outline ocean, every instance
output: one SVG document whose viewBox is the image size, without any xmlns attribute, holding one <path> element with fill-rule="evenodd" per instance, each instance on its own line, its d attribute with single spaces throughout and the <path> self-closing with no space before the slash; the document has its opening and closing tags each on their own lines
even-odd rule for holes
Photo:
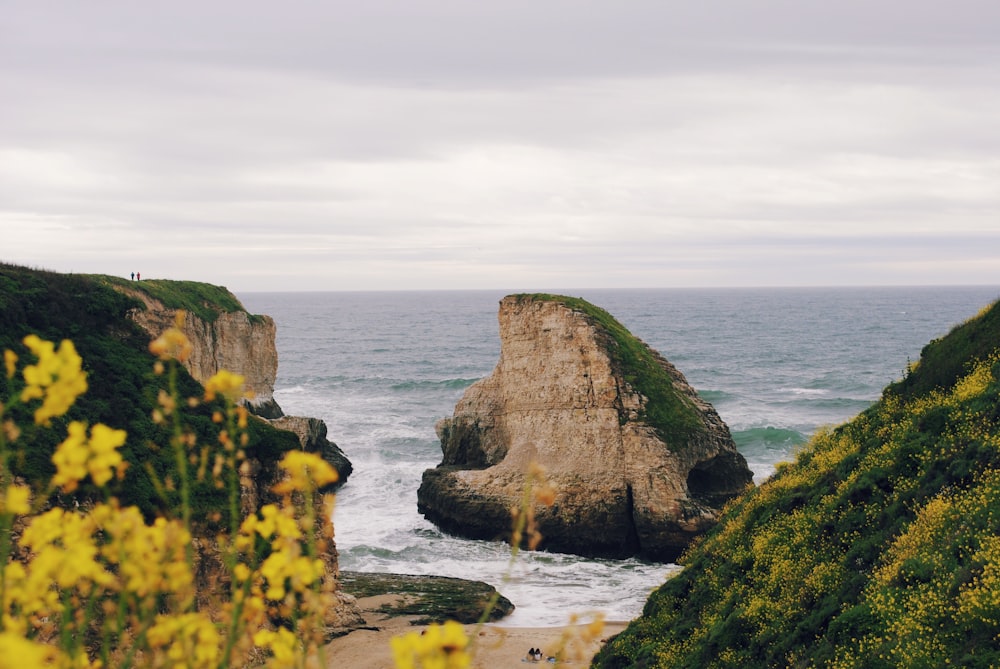
<svg viewBox="0 0 1000 669">
<path fill-rule="evenodd" d="M 467 386 L 490 373 L 499 358 L 498 301 L 511 291 L 246 293 L 238 295 L 249 312 L 273 316 L 277 324 L 278 373 L 274 396 L 286 414 L 320 417 L 355 469 L 338 494 L 334 522 L 341 569 L 481 579 L 497 587 L 517 608 L 500 625 L 565 625 L 570 614 L 603 614 L 607 620 L 629 620 L 640 614 L 648 594 L 680 567 L 637 560 L 601 560 L 554 553 L 521 551 L 514 561 L 507 545 L 446 536 L 417 513 L 416 493 L 423 470 L 439 465 L 441 453 L 434 422 L 451 414 Z M 789 460 L 819 427 L 841 424 L 866 408 L 919 357 L 922 347 L 1000 297 L 999 287 L 880 287 L 876 288 L 772 288 L 555 291 L 585 299 L 609 312 L 633 333 L 669 359 L 723 418 L 759 483 L 772 474 L 776 463 Z"/>
</svg>

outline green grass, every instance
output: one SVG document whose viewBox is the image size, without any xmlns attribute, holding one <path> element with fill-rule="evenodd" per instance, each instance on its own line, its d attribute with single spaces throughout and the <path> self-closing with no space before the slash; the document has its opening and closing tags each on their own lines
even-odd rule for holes
<svg viewBox="0 0 1000 669">
<path fill-rule="evenodd" d="M 982 310 L 978 316 L 954 327 L 946 337 L 933 340 L 923 348 L 918 365 L 907 373 L 902 380 L 888 387 L 887 392 L 906 398 L 921 395 L 936 389 L 950 389 L 960 377 L 966 373 L 968 367 L 973 361 L 985 359 L 997 346 L 996 333 L 1000 331 L 1000 312 L 993 303 Z"/>
<path fill-rule="evenodd" d="M 604 669 L 632 667 L 877 667 L 1000 666 L 1000 600 L 994 594 L 1000 587 L 1000 407 L 1000 307 L 995 303 L 942 339 L 929 345 L 910 381 L 887 389 L 882 400 L 848 423 L 815 436 L 792 463 L 781 464 L 775 476 L 728 506 L 718 526 L 683 557 L 684 570 L 652 593 L 641 616 L 601 651 L 593 665 Z"/>
<path fill-rule="evenodd" d="M 30 354 L 20 341 L 30 332 L 55 343 L 70 338 L 83 360 L 89 388 L 67 415 L 53 422 L 52 430 L 33 426 L 30 413 L 22 408 L 11 415 L 25 431 L 19 443 L 28 445 L 11 463 L 15 474 L 25 477 L 35 488 L 43 487 L 53 472 L 51 457 L 70 420 L 84 420 L 91 424 L 101 422 L 129 433 L 121 454 L 130 465 L 123 481 L 110 483 L 111 491 L 125 504 L 135 504 L 149 517 L 175 503 L 176 499 L 163 500 L 154 489 L 145 465 L 152 467 L 161 479 L 176 478 L 168 431 L 150 420 L 158 391 L 165 385 L 165 379 L 152 373 L 154 359 L 148 351 L 149 335 L 126 317 L 140 302 L 113 289 L 108 281 L 88 275 L 67 275 L 0 263 L 0 350 L 11 349 L 25 362 L 31 362 Z M 260 459 L 265 470 L 272 467 L 285 451 L 299 446 L 297 438 L 289 432 L 276 430 L 261 420 L 250 421 L 252 455 Z M 219 428 L 210 420 L 214 405 L 204 404 L 185 413 L 185 420 L 201 444 L 215 443 Z M 203 518 L 227 507 L 223 493 L 207 482 L 195 486 L 194 516 Z M 181 368 L 177 372 L 181 397 L 202 396 L 203 388 Z M 169 282 L 178 299 L 173 303 L 193 301 L 180 299 L 181 288 L 189 282 Z M 18 391 L 0 381 L 1 400 Z M 85 487 L 74 498 L 79 501 L 98 492 Z M 214 294 L 214 286 L 197 291 L 198 298 Z"/>
<path fill-rule="evenodd" d="M 413 624 L 442 623 L 447 620 L 454 620 L 466 624 L 477 623 L 485 610 L 489 608 L 488 621 L 500 620 L 514 610 L 514 604 L 498 593 L 494 587 L 484 582 L 440 576 L 421 576 L 341 571 L 340 583 L 344 591 L 359 598 L 373 597 L 390 593 L 396 596 L 394 600 L 381 606 L 379 611 L 386 616 L 415 616 Z"/>
<path fill-rule="evenodd" d="M 132 281 L 111 275 L 91 275 L 94 280 L 105 285 L 118 286 L 141 291 L 158 300 L 168 308 L 185 310 L 207 322 L 214 322 L 220 314 L 245 311 L 244 305 L 225 287 L 198 282 L 160 279 L 150 279 L 139 281 Z"/>
<path fill-rule="evenodd" d="M 670 376 L 660 363 L 652 350 L 643 342 L 632 334 L 608 312 L 580 298 L 540 293 L 514 295 L 520 301 L 549 301 L 558 303 L 580 313 L 609 337 L 608 353 L 614 368 L 632 388 L 648 400 L 640 415 L 641 420 L 653 428 L 670 447 L 703 428 L 699 412 L 687 397 L 676 389 Z"/>
</svg>

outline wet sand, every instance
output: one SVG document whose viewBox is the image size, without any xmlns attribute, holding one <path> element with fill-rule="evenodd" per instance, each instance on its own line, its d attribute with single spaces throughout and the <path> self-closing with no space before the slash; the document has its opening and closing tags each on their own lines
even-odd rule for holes
<svg viewBox="0 0 1000 669">
<path fill-rule="evenodd" d="M 474 643 L 472 667 L 479 669 L 492 669 L 560 666 L 577 668 L 589 666 L 590 660 L 608 638 L 622 630 L 627 622 L 605 622 L 598 635 L 592 635 L 587 625 L 569 625 L 562 627 L 507 627 L 495 624 L 463 626 Z M 358 600 L 366 618 L 366 627 L 334 640 L 326 648 L 326 662 L 328 668 L 373 669 L 394 669 L 390 640 L 395 636 L 422 630 L 422 626 L 411 624 L 416 618 L 409 616 L 387 616 L 378 612 L 378 607 L 392 599 L 392 594 Z M 525 659 L 528 651 L 532 647 L 541 649 L 546 656 L 558 656 L 559 662 L 530 662 Z"/>
</svg>

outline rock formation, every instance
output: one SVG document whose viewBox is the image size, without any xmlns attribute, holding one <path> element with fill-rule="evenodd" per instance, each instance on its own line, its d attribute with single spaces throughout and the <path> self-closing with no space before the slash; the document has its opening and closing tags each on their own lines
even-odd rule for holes
<svg viewBox="0 0 1000 669">
<path fill-rule="evenodd" d="M 272 397 L 278 366 L 278 357 L 276 347 L 276 327 L 272 318 L 265 315 L 252 316 L 245 311 L 220 312 L 214 321 L 207 321 L 190 313 L 186 315 L 183 330 L 193 346 L 192 354 L 184 364 L 191 376 L 202 383 L 222 369 L 241 374 L 246 378 L 245 386 L 251 397 L 247 404 L 254 413 L 265 418 L 278 418 L 283 413 Z M 155 337 L 174 324 L 176 309 L 169 308 L 142 290 L 122 288 L 117 288 L 143 302 L 146 309 L 137 309 L 130 314 L 131 319 Z"/>
<path fill-rule="evenodd" d="M 304 450 L 319 453 L 339 472 L 341 486 L 352 471 L 352 465 L 338 446 L 327 439 L 326 423 L 316 418 L 285 416 L 273 397 L 278 364 L 276 344 L 276 325 L 271 317 L 264 315 L 251 315 L 243 310 L 227 312 L 221 310 L 214 321 L 208 321 L 190 313 L 184 319 L 183 331 L 192 344 L 192 352 L 184 364 L 191 376 L 202 383 L 222 369 L 245 376 L 245 387 L 250 397 L 248 404 L 253 413 L 270 421 L 276 428 L 293 432 L 297 435 Z M 128 316 L 154 338 L 175 324 L 176 309 L 170 308 L 140 289 L 115 285 L 117 289 L 141 301 L 145 308 L 133 310 Z M 230 295 L 233 301 L 239 304 L 235 297 Z"/>
<path fill-rule="evenodd" d="M 343 484 L 352 471 L 352 465 L 338 446 L 327 439 L 327 427 L 321 419 L 285 415 L 272 396 L 278 365 L 275 322 L 270 316 L 251 315 L 244 311 L 222 312 L 212 322 L 189 313 L 185 317 L 183 331 L 192 344 L 192 353 L 184 364 L 191 376 L 202 383 L 222 369 L 245 376 L 245 387 L 251 397 L 248 404 L 253 413 L 266 420 L 277 429 L 289 431 L 296 435 L 303 450 L 319 454 L 337 470 L 340 478 L 331 491 Z M 364 625 L 364 621 L 353 597 L 338 588 L 339 558 L 332 535 L 320 556 L 325 566 L 324 587 L 335 593 L 335 604 L 324 611 L 325 637 L 330 638 Z M 256 513 L 262 505 L 276 501 L 269 491 L 278 482 L 279 472 L 273 465 L 266 467 L 251 455 L 241 476 L 241 514 Z M 142 301 L 146 308 L 133 310 L 128 316 L 154 338 L 175 324 L 176 312 L 140 289 L 125 288 L 117 288 Z M 209 584 L 224 585 L 227 578 L 219 552 L 212 536 L 195 540 L 199 562 L 199 580 L 209 592 Z M 317 513 L 323 513 L 322 503 L 317 501 Z"/>
<path fill-rule="evenodd" d="M 308 452 L 318 453 L 336 469 L 340 478 L 334 488 L 340 487 L 353 470 L 353 466 L 341 449 L 327 438 L 327 427 L 325 422 L 316 418 L 293 416 L 283 416 L 269 421 L 275 428 L 292 432 L 298 437 L 303 449 Z"/>
<path fill-rule="evenodd" d="M 701 399 L 675 366 L 630 334 L 606 312 L 582 300 L 551 295 L 514 295 L 502 299 L 499 310 L 501 356 L 493 373 L 470 387 L 455 407 L 454 416 L 437 424 L 444 457 L 439 467 L 425 471 L 418 495 L 418 510 L 442 529 L 462 536 L 491 539 L 510 535 L 511 511 L 521 500 L 531 462 L 543 466 L 556 499 L 551 506 L 536 506 L 535 513 L 543 539 L 540 548 L 591 556 L 622 557 L 636 555 L 663 561 L 673 560 L 697 536 L 715 523 L 722 503 L 751 486 L 752 474 L 733 442 L 728 429 L 710 404 Z"/>
</svg>

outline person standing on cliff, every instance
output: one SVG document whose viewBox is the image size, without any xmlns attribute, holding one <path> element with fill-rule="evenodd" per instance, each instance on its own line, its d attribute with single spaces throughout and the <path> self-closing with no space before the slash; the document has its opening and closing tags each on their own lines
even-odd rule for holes
<svg viewBox="0 0 1000 669">
<path fill-rule="evenodd" d="M 137 272 L 135 276 L 136 280 L 139 281 L 141 280 L 141 276 L 140 273 Z"/>
<path fill-rule="evenodd" d="M 135 272 L 132 272 L 131 274 L 131 278 L 134 282 L 135 278 Z"/>
</svg>

